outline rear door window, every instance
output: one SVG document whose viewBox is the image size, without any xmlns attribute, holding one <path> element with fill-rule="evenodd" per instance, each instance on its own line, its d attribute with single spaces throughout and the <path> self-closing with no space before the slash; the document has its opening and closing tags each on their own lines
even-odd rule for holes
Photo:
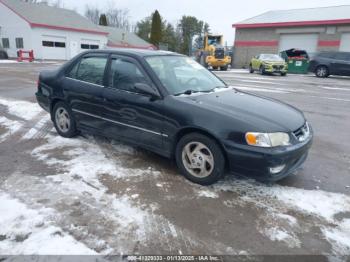
<svg viewBox="0 0 350 262">
<path fill-rule="evenodd" d="M 81 59 L 80 63 L 77 63 L 71 70 L 68 74 L 67 76 L 71 78 L 72 78 L 86 82 L 99 85 L 103 85 L 104 75 L 107 62 L 107 57 L 86 57 Z"/>
</svg>

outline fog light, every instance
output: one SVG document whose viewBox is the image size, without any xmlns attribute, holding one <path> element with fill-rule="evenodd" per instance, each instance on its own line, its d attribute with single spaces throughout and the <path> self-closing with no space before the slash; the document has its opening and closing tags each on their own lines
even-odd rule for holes
<svg viewBox="0 0 350 262">
<path fill-rule="evenodd" d="M 285 165 L 279 165 L 281 166 L 271 167 L 269 169 L 271 174 L 277 174 L 281 172 L 285 167 Z"/>
</svg>

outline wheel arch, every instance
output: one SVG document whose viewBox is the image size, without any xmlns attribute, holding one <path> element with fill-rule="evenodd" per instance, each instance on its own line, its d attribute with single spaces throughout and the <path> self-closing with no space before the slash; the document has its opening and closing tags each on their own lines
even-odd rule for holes
<svg viewBox="0 0 350 262">
<path fill-rule="evenodd" d="M 184 128 L 183 128 L 176 133 L 174 137 L 172 149 L 172 155 L 174 158 L 175 154 L 177 145 L 181 138 L 188 134 L 193 133 L 198 133 L 206 136 L 214 140 L 219 146 L 222 151 L 223 154 L 225 159 L 225 167 L 228 168 L 229 166 L 228 157 L 226 152 L 224 146 L 217 137 L 207 130 L 201 128 L 195 127 L 186 127 Z"/>
<path fill-rule="evenodd" d="M 50 114 L 52 121 L 53 119 L 53 110 L 55 105 L 59 102 L 63 102 L 65 101 L 61 98 L 54 98 L 51 100 L 50 107 Z"/>
<path fill-rule="evenodd" d="M 329 73 L 330 71 L 330 66 L 326 64 L 322 63 L 321 63 L 316 66 L 315 67 L 315 74 L 317 70 L 319 67 L 326 67 Z"/>
</svg>

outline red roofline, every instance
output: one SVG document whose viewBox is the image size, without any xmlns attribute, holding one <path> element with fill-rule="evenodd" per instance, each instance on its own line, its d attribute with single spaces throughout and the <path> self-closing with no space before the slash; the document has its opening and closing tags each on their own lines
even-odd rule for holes
<svg viewBox="0 0 350 262">
<path fill-rule="evenodd" d="M 47 28 L 57 30 L 71 31 L 78 32 L 89 33 L 102 35 L 106 35 L 110 34 L 108 32 L 98 31 L 86 29 L 81 29 L 68 27 L 56 26 L 44 24 L 36 23 L 30 23 L 31 28 L 32 27 L 36 27 Z"/>
<path fill-rule="evenodd" d="M 302 26 L 307 26 L 328 25 L 350 24 L 350 19 L 340 19 L 336 20 L 332 20 L 312 21 L 304 21 L 288 22 L 268 23 L 264 23 L 244 24 L 233 24 L 232 27 L 235 28 L 239 29 L 244 28 L 252 28 L 281 27 Z"/>
<path fill-rule="evenodd" d="M 24 20 L 32 27 L 36 27 L 47 28 L 57 30 L 71 31 L 78 32 L 88 33 L 104 35 L 108 35 L 110 33 L 106 32 L 85 29 L 71 28 L 70 27 L 54 26 L 45 24 L 35 23 L 30 22 L 29 20 L 20 14 L 16 11 L 1 0 L 0 0 L 0 4 L 1 3 L 17 15 Z"/>
</svg>

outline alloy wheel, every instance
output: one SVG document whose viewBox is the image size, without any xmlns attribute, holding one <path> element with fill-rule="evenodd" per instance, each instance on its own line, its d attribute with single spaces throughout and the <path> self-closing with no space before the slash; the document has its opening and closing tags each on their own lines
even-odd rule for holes
<svg viewBox="0 0 350 262">
<path fill-rule="evenodd" d="M 71 123 L 69 115 L 66 109 L 62 107 L 58 107 L 55 114 L 55 121 L 59 130 L 63 133 L 69 132 Z"/>
<path fill-rule="evenodd" d="M 214 168 L 214 158 L 212 153 L 208 147 L 202 143 L 198 142 L 190 142 L 183 147 L 182 154 L 182 161 L 184 166 L 189 173 L 194 176 L 200 178 L 204 178 L 210 176 Z"/>
</svg>

